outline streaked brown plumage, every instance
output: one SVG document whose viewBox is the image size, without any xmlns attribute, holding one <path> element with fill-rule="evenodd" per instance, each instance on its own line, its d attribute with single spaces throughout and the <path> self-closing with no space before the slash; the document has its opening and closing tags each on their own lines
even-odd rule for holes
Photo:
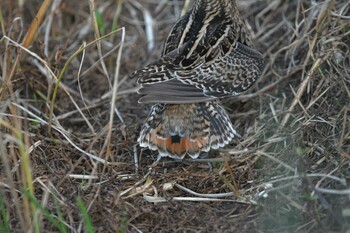
<svg viewBox="0 0 350 233">
<path fill-rule="evenodd" d="M 138 93 L 144 95 L 139 99 L 139 103 L 153 103 L 154 105 L 141 131 L 138 141 L 140 145 L 154 150 L 158 150 L 161 156 L 169 156 L 175 158 L 182 158 L 187 154 L 196 159 L 202 151 L 208 151 L 212 148 L 216 149 L 227 144 L 237 135 L 227 114 L 218 99 L 225 97 L 237 95 L 249 88 L 261 74 L 263 66 L 262 55 L 252 48 L 251 41 L 245 25 L 239 16 L 235 0 L 196 0 L 193 9 L 183 16 L 175 25 L 166 40 L 161 58 L 140 70 L 134 72 L 133 77 L 138 78 L 138 82 L 141 86 Z"/>
</svg>

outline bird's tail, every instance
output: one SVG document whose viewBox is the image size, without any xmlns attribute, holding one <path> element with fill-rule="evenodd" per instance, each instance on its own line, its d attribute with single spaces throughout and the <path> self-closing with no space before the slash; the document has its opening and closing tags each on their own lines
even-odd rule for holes
<svg viewBox="0 0 350 233">
<path fill-rule="evenodd" d="M 153 150 L 158 150 L 161 157 L 168 156 L 174 158 L 182 159 L 187 154 L 193 158 L 197 158 L 202 151 L 207 152 L 212 148 L 215 149 L 222 147 L 229 143 L 235 136 L 239 136 L 234 129 L 230 120 L 225 110 L 218 100 L 211 101 L 192 104 L 157 104 L 153 106 L 141 130 L 138 140 L 140 146 L 149 148 Z"/>
</svg>

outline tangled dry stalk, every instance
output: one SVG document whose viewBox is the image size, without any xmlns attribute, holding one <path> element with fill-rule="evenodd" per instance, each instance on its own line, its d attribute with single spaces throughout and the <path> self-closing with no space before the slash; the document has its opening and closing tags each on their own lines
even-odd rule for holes
<svg viewBox="0 0 350 233">
<path fill-rule="evenodd" d="M 346 232 L 350 227 L 350 15 L 350 3 L 346 0 L 311 1 L 249 0 L 238 2 L 243 16 L 249 23 L 257 49 L 264 53 L 266 64 L 263 76 L 250 91 L 236 98 L 223 100 L 235 126 L 242 137 L 224 149 L 210 152 L 206 157 L 197 161 L 186 160 L 182 162 L 164 159 L 157 167 L 152 165 L 157 155 L 153 152 L 137 148 L 136 141 L 140 127 L 150 107 L 137 105 L 136 82 L 127 77 L 132 71 L 150 62 L 159 56 L 162 43 L 179 15 L 189 7 L 191 1 L 167 1 L 149 0 L 85 1 L 47 0 L 42 4 L 36 0 L 16 2 L 9 0 L 0 2 L 1 39 L 0 44 L 0 155 L 0 232 L 69 232 L 171 232 L 176 231 L 259 232 Z"/>
</svg>

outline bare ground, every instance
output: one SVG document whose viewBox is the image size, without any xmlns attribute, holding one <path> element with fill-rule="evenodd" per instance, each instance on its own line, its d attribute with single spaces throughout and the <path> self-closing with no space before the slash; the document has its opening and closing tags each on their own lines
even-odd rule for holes
<svg viewBox="0 0 350 233">
<path fill-rule="evenodd" d="M 98 1 L 90 5 L 88 1 L 53 1 L 46 10 L 36 36 L 26 51 L 19 52 L 18 46 L 22 41 L 41 5 L 41 1 L 16 1 L 6 0 L 0 2 L 0 21 L 2 37 L 0 44 L 0 155 L 0 221 L 0 232 L 88 232 L 93 229 L 97 232 L 342 232 L 350 231 L 350 3 L 346 0 L 312 1 L 247 0 L 238 2 L 241 14 L 249 22 L 256 48 L 264 54 L 266 65 L 263 76 L 249 91 L 239 97 L 223 100 L 237 130 L 242 136 L 223 149 L 211 152 L 198 161 L 176 161 L 165 159 L 155 166 L 156 152 L 140 149 L 136 143 L 137 135 L 150 107 L 137 104 L 136 81 L 128 78 L 130 73 L 157 58 L 169 30 L 187 6 L 184 1 L 133 0 L 115 1 Z M 81 210 L 77 204 L 78 197 L 82 200 L 87 210 Z M 92 8 L 96 8 L 96 23 L 90 19 Z M 72 57 L 85 42 L 91 45 Z M 106 36 L 97 42 L 97 31 Z"/>
</svg>

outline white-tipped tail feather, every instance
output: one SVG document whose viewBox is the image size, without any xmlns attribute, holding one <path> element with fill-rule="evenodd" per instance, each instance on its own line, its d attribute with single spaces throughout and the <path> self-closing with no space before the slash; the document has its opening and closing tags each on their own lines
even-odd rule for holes
<svg viewBox="0 0 350 233">
<path fill-rule="evenodd" d="M 160 155 L 164 157 L 168 156 L 172 158 L 182 159 L 187 154 L 193 158 L 197 158 L 201 152 L 207 152 L 211 149 L 217 149 L 226 145 L 231 142 L 233 138 L 239 136 L 234 129 L 230 120 L 225 110 L 218 100 L 200 103 L 174 105 L 170 104 L 158 104 L 154 105 L 140 133 L 138 140 L 140 146 L 147 147 L 152 150 L 158 150 Z"/>
</svg>

